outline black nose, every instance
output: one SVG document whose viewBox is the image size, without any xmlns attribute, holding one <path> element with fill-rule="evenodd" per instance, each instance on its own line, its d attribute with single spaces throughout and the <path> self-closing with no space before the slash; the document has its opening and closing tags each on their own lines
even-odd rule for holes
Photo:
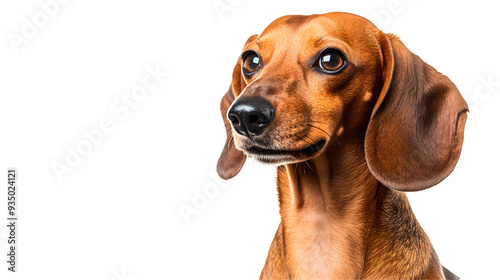
<svg viewBox="0 0 500 280">
<path fill-rule="evenodd" d="M 252 97 L 254 98 L 237 99 L 228 111 L 228 118 L 236 131 L 240 134 L 247 136 L 251 138 L 262 133 L 264 128 L 271 123 L 274 115 L 274 108 L 266 99 L 258 97 Z"/>
</svg>

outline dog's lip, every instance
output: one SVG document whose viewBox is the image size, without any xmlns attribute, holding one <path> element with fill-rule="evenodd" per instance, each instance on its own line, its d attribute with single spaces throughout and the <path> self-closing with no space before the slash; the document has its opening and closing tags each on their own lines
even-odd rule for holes
<svg viewBox="0 0 500 280">
<path fill-rule="evenodd" d="M 322 149 L 327 142 L 324 140 L 319 140 L 313 144 L 303 149 L 299 150 L 286 150 L 272 149 L 268 149 L 257 146 L 253 146 L 246 149 L 245 150 L 247 153 L 255 155 L 272 156 L 287 156 L 285 155 L 299 156 L 304 155 L 309 156 L 314 154 Z"/>
</svg>

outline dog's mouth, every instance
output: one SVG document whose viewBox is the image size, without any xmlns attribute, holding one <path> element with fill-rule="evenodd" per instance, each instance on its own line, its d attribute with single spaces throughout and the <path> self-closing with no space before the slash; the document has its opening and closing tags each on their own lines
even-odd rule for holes
<svg viewBox="0 0 500 280">
<path fill-rule="evenodd" d="M 264 148 L 257 146 L 252 146 L 248 148 L 245 148 L 245 152 L 250 156 L 256 159 L 265 163 L 279 163 L 297 161 L 304 160 L 311 157 L 320 151 L 325 146 L 326 142 L 325 140 L 319 140 L 313 144 L 303 149 L 297 150 L 273 149 Z"/>
</svg>

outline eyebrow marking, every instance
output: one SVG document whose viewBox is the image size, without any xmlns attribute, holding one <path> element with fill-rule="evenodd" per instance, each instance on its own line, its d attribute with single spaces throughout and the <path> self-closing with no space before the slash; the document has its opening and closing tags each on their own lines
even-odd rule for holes
<svg viewBox="0 0 500 280">
<path fill-rule="evenodd" d="M 256 43 L 260 48 L 261 44 L 260 39 L 259 37 L 256 41 Z"/>
<path fill-rule="evenodd" d="M 326 37 L 324 36 L 323 36 L 319 38 L 315 41 L 314 45 L 315 43 L 315 46 L 318 46 L 321 41 Z"/>
</svg>

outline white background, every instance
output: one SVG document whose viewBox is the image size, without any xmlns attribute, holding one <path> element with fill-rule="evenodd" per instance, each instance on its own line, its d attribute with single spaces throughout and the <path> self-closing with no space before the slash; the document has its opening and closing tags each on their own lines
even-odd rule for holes
<svg viewBox="0 0 500 280">
<path fill-rule="evenodd" d="M 55 12 L 18 46 L 10 42 L 13 35 L 21 36 L 27 21 L 42 20 L 44 11 L 38 1 L 2 1 L 0 5 L 0 175 L 5 187 L 7 167 L 17 167 L 19 173 L 18 270 L 16 274 L 7 271 L 7 264 L 6 187 L 0 191 L 0 279 L 258 279 L 279 220 L 274 168 L 249 161 L 239 175 L 225 184 L 214 177 L 216 162 L 226 137 L 219 111 L 219 101 L 229 85 L 232 68 L 247 37 L 260 32 L 273 20 L 283 15 L 347 11 L 369 18 L 384 31 L 398 34 L 407 47 L 454 81 L 471 107 L 461 159 L 451 176 L 434 188 L 409 195 L 414 212 L 429 236 L 443 264 L 463 279 L 491 279 L 498 276 L 500 244 L 499 132 L 500 52 L 498 7 L 492 6 L 495 1 L 470 1 L 468 5 L 453 1 L 296 1 L 230 0 L 182 1 L 84 1 L 70 0 Z M 94 131 L 105 118 L 113 122 L 113 129 L 77 164 L 59 180 L 53 169 L 54 161 L 65 165 L 68 149 L 74 149 L 86 139 L 82 131 Z M 110 107 L 123 96 L 128 96 L 148 76 L 147 67 L 170 73 L 125 117 Z M 198 192 L 219 189 L 186 223 L 179 209 L 181 205 L 192 206 Z M 213 3 L 232 7 L 223 13 L 217 13 Z"/>
</svg>

